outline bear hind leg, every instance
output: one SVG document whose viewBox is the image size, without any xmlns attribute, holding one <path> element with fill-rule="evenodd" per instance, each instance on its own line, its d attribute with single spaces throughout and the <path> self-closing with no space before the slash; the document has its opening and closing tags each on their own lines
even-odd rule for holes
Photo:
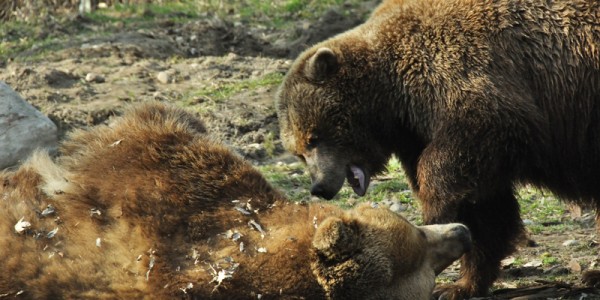
<svg viewBox="0 0 600 300">
<path fill-rule="evenodd" d="M 591 287 L 600 288 L 600 270 L 586 270 L 583 274 L 581 279 L 584 285 Z M 596 218 L 595 216 L 596 226 L 596 230 L 599 235 L 600 233 L 600 198 L 594 198 L 593 203 L 595 203 L 595 210 Z"/>
</svg>

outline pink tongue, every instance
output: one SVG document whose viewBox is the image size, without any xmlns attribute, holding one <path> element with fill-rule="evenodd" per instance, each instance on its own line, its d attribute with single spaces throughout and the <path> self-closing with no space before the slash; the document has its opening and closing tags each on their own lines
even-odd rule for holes
<svg viewBox="0 0 600 300">
<path fill-rule="evenodd" d="M 366 193 L 365 186 L 365 176 L 363 170 L 358 167 L 354 166 L 350 166 L 351 171 L 353 172 L 354 176 L 358 181 L 360 186 L 358 188 L 357 186 L 353 186 L 353 188 L 354 192 L 360 196 L 362 196 Z"/>
</svg>

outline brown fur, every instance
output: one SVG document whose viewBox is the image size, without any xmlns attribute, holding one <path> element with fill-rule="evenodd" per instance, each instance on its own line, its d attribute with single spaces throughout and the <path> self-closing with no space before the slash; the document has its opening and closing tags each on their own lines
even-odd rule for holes
<svg viewBox="0 0 600 300">
<path fill-rule="evenodd" d="M 513 252 L 523 229 L 514 192 L 514 185 L 525 182 L 548 188 L 563 198 L 600 205 L 600 186 L 597 182 L 600 175 L 600 2 L 592 0 L 566 0 L 544 1 L 522 0 L 430 0 L 412 1 L 390 0 L 384 2 L 363 25 L 316 45 L 302 54 L 293 65 L 279 91 L 278 106 L 282 139 L 287 148 L 305 161 L 313 179 L 312 193 L 327 198 L 334 197 L 347 177 L 359 194 L 365 193 L 354 174 L 363 173 L 367 187 L 369 177 L 381 171 L 391 155 L 399 156 L 413 189 L 422 201 L 425 221 L 429 223 L 464 222 L 474 231 L 475 248 L 462 261 L 462 277 L 456 285 L 440 289 L 439 293 L 451 298 L 485 294 L 497 276 L 501 259 Z"/>
<path fill-rule="evenodd" d="M 17 170 L 0 173 L 0 256 L 0 294 L 30 299 L 107 299 L 172 298 L 221 299 L 270 299 L 339 299 L 381 297 L 388 299 L 428 299 L 433 288 L 435 274 L 460 256 L 469 246 L 469 233 L 463 225 L 417 228 L 389 210 L 365 206 L 346 212 L 332 205 L 320 204 L 295 204 L 287 201 L 249 164 L 206 135 L 202 122 L 183 110 L 155 103 L 135 107 L 111 125 L 73 132 L 61 148 L 61 154 L 54 162 L 46 153 L 38 152 Z M 20 220 L 30 222 L 30 226 L 19 233 L 14 226 Z M 47 213 L 49 205 L 56 211 Z M 262 234 L 253 223 L 261 226 Z"/>
</svg>

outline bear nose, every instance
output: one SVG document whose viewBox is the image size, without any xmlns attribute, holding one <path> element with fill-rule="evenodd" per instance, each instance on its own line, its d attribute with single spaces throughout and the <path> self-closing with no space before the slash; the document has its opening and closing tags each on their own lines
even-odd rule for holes
<svg viewBox="0 0 600 300">
<path fill-rule="evenodd" d="M 454 227 L 451 231 L 452 233 L 453 234 L 461 236 L 470 236 L 470 232 L 468 228 L 466 226 L 462 225 Z"/>
<path fill-rule="evenodd" d="M 318 183 L 314 183 L 311 187 L 310 194 L 316 196 L 329 200 L 331 199 L 335 196 L 334 192 L 333 194 L 327 191 L 324 186 Z"/>
<path fill-rule="evenodd" d="M 472 243 L 470 230 L 465 226 L 464 225 L 460 225 L 451 229 L 450 231 L 450 235 L 458 237 L 461 242 L 465 247 L 465 250 L 469 251 L 472 245 Z"/>
</svg>

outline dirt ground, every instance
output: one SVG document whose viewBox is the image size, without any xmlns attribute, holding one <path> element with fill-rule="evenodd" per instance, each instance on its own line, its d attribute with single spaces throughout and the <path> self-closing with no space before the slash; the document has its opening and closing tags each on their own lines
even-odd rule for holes
<svg viewBox="0 0 600 300">
<path fill-rule="evenodd" d="M 295 56 L 305 47 L 361 23 L 360 14 L 346 16 L 332 9 L 316 22 L 308 24 L 299 20 L 295 29 L 281 32 L 267 28 L 246 26 L 214 17 L 209 17 L 180 24 L 167 19 L 157 20 L 156 26 L 142 29 L 116 25 L 108 33 L 83 39 L 65 39 L 63 46 L 33 62 L 20 62 L 10 59 L 0 63 L 0 80 L 7 82 L 29 102 L 46 114 L 58 125 L 61 138 L 71 129 L 105 123 L 130 103 L 156 99 L 176 103 L 197 111 L 206 122 L 211 132 L 255 164 L 290 163 L 294 160 L 285 154 L 278 139 L 276 114 L 273 100 L 277 84 L 269 84 L 268 78 L 279 78 L 286 72 Z M 530 232 L 530 242 L 524 242 L 519 252 L 505 261 L 502 276 L 495 286 L 496 299 L 600 299 L 600 295 L 596 290 L 579 289 L 582 269 L 598 268 L 597 239 L 591 214 L 586 211 L 559 216 L 569 225 L 559 230 L 543 230 Z M 62 30 L 68 33 L 71 26 L 83 26 L 101 32 L 104 25 L 79 17 L 67 25 L 57 23 L 40 29 L 40 35 L 44 35 L 46 30 Z M 458 264 L 454 264 L 439 279 L 445 283 L 458 277 Z M 23 57 L 38 55 L 42 51 L 35 46 L 19 55 Z M 521 290 L 525 286 L 533 286 L 538 289 Z M 201 89 L 217 93 L 200 93 Z M 223 97 L 218 96 L 218 92 L 227 94 Z M 557 224 L 547 224 L 548 229 Z"/>
</svg>

